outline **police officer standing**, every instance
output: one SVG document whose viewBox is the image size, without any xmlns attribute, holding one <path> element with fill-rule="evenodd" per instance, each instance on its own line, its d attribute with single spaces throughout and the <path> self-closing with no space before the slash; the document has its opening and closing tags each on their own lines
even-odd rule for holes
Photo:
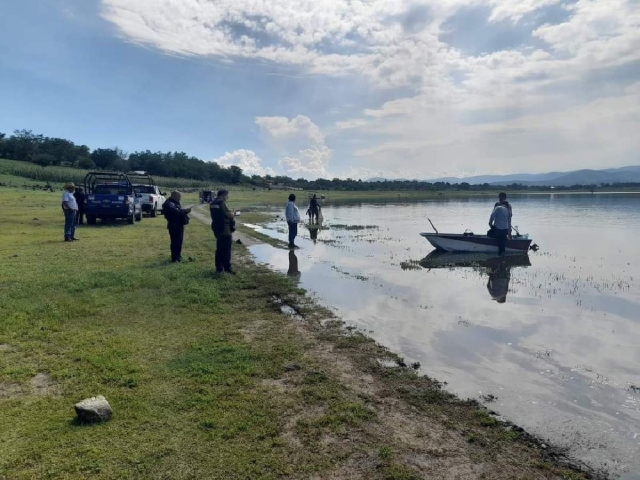
<svg viewBox="0 0 640 480">
<path fill-rule="evenodd" d="M 183 209 L 180 204 L 181 194 L 179 191 L 173 191 L 169 199 L 162 205 L 163 213 L 167 221 L 167 226 L 171 241 L 171 262 L 181 262 L 181 255 L 184 233 L 184 226 L 189 223 L 189 219 L 188 215 L 191 211 L 191 208 Z"/>
<path fill-rule="evenodd" d="M 235 230 L 235 211 L 230 211 L 226 203 L 229 195 L 228 190 L 222 189 L 217 192 L 217 195 L 210 205 L 210 213 L 212 221 L 211 227 L 216 239 L 215 265 L 217 274 L 225 272 L 235 274 L 231 266 L 232 235 Z"/>
</svg>

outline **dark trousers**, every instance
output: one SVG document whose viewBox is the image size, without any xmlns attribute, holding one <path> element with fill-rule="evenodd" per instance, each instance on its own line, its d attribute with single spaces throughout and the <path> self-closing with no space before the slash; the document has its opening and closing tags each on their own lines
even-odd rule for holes
<svg viewBox="0 0 640 480">
<path fill-rule="evenodd" d="M 227 272 L 231 271 L 231 259 L 232 239 L 232 235 L 216 235 L 216 242 L 215 263 L 216 271 L 219 272 L 227 271 Z"/>
<path fill-rule="evenodd" d="M 298 225 L 297 223 L 293 222 L 288 222 L 289 232 L 289 246 L 295 245 L 294 244 L 294 242 L 297 235 Z"/>
<path fill-rule="evenodd" d="M 495 237 L 497 241 L 498 245 L 499 253 L 501 256 L 505 251 L 505 247 L 507 238 L 509 233 L 509 229 L 495 229 Z"/>
<path fill-rule="evenodd" d="M 77 210 L 76 217 L 76 224 L 80 224 L 81 225 L 83 224 L 84 208 L 80 208 Z"/>
<path fill-rule="evenodd" d="M 175 262 L 180 260 L 184 234 L 184 225 L 170 225 L 168 228 L 171 241 L 170 250 L 171 248 L 171 261 Z"/>
<path fill-rule="evenodd" d="M 65 219 L 64 234 L 65 240 L 69 240 L 74 238 L 75 232 L 75 222 L 76 210 L 65 209 L 67 210 L 63 210 Z"/>
</svg>

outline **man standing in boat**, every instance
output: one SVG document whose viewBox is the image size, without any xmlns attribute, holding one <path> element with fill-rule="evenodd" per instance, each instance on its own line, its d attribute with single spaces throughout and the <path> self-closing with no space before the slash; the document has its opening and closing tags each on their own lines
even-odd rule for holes
<svg viewBox="0 0 640 480">
<path fill-rule="evenodd" d="M 499 194 L 499 200 L 494 206 L 494 208 L 500 205 L 505 206 L 509 211 L 509 215 L 511 220 L 512 214 L 512 208 L 510 204 L 507 200 L 507 196 L 506 193 L 502 192 L 500 193 Z"/>
<path fill-rule="evenodd" d="M 492 234 L 498 243 L 499 255 L 503 255 L 505 252 L 505 247 L 507 239 L 511 231 L 511 220 L 512 214 L 511 207 L 506 200 L 506 193 L 501 192 L 499 195 L 499 202 L 495 204 L 493 211 L 490 217 L 489 224 Z"/>
</svg>

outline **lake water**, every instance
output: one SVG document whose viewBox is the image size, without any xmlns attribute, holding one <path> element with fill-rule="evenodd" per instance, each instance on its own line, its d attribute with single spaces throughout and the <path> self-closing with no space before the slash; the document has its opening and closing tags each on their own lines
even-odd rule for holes
<svg viewBox="0 0 640 480">
<path fill-rule="evenodd" d="M 496 259 L 440 269 L 437 258 L 420 263 L 433 249 L 418 233 L 431 230 L 427 216 L 441 232 L 486 232 L 494 199 L 481 197 L 406 204 L 325 206 L 323 228 L 315 230 L 300 226 L 299 249 L 294 254 L 262 244 L 251 248 L 255 256 L 275 269 L 298 276 L 301 285 L 350 324 L 355 325 L 409 361 L 420 361 L 423 372 L 448 384 L 447 388 L 463 397 L 481 398 L 489 394 L 498 398 L 488 406 L 510 420 L 557 445 L 568 447 L 574 456 L 625 478 L 638 478 L 640 464 L 640 194 L 585 195 L 536 195 L 514 196 L 510 199 L 514 212 L 513 221 L 541 247 L 527 259 L 495 263 Z M 281 217 L 259 231 L 284 240 L 286 224 Z"/>
</svg>

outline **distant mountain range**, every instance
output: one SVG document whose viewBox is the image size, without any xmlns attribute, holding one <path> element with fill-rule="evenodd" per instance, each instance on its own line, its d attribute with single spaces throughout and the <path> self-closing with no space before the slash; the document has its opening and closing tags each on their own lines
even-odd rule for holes
<svg viewBox="0 0 640 480">
<path fill-rule="evenodd" d="M 456 184 L 462 183 L 477 184 L 507 185 L 514 183 L 533 186 L 563 186 L 600 184 L 607 183 L 611 184 L 618 183 L 640 183 L 640 166 L 629 166 L 625 167 L 599 170 L 584 169 L 566 172 L 554 172 L 538 174 L 533 174 L 483 175 L 463 178 L 455 177 L 447 177 L 425 180 L 432 183 L 441 182 Z M 378 177 L 366 180 L 370 182 L 384 181 L 388 179 Z"/>
</svg>

